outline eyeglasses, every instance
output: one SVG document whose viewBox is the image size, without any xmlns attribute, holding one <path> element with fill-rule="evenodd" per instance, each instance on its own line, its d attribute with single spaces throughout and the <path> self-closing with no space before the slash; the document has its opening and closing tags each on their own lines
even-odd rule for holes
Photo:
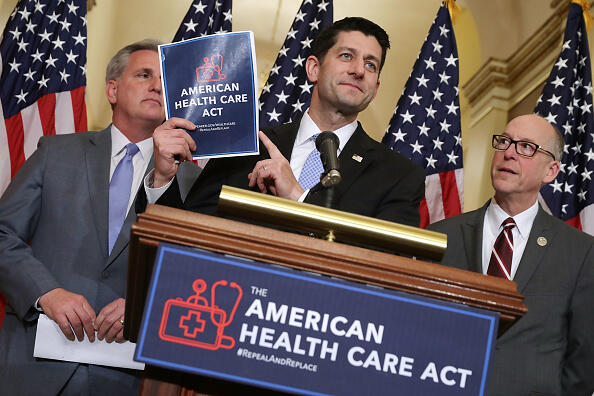
<svg viewBox="0 0 594 396">
<path fill-rule="evenodd" d="M 537 144 L 532 142 L 519 140 L 514 140 L 507 136 L 503 135 L 499 135 L 495 134 L 492 138 L 492 147 L 500 151 L 504 151 L 508 149 L 512 143 L 514 144 L 516 153 L 522 156 L 527 157 L 533 157 L 538 149 L 539 150 L 551 156 L 554 160 L 556 159 L 553 153 L 542 148 Z"/>
</svg>

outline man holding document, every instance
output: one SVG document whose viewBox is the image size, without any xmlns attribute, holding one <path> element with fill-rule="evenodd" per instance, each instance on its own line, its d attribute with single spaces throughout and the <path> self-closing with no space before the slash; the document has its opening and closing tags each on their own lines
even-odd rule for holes
<svg viewBox="0 0 594 396">
<path fill-rule="evenodd" d="M 210 214 L 215 214 L 221 186 L 225 185 L 256 190 L 292 200 L 323 205 L 325 196 L 320 182 L 321 164 L 319 153 L 315 147 L 316 137 L 323 131 L 333 131 L 339 138 L 338 150 L 342 180 L 336 187 L 334 207 L 340 210 L 416 226 L 419 224 L 419 204 L 424 195 L 424 171 L 409 160 L 369 137 L 357 121 L 358 114 L 365 109 L 374 98 L 379 87 L 379 76 L 389 44 L 387 33 L 376 24 L 363 18 L 351 17 L 337 22 L 320 32 L 312 44 L 312 54 L 306 61 L 306 69 L 309 79 L 314 85 L 310 107 L 301 120 L 272 128 L 266 128 L 258 134 L 263 145 L 260 155 L 210 160 L 189 193 L 185 203 L 181 201 L 176 173 L 179 160 L 191 160 L 196 144 L 184 130 L 195 130 L 195 125 L 186 119 L 172 118 L 156 129 L 154 134 L 155 154 L 155 170 L 144 180 L 148 201 Z M 136 209 L 142 210 L 143 202 Z"/>
<path fill-rule="evenodd" d="M 153 154 L 152 132 L 164 119 L 157 41 L 145 40 L 130 45 L 119 51 L 109 63 L 106 75 L 106 93 L 113 110 L 112 124 L 103 131 L 50 136 L 41 138 L 37 149 L 20 170 L 0 200 L 0 290 L 7 298 L 7 311 L 0 334 L 0 394 L 13 395 L 129 395 L 138 393 L 140 378 L 137 371 L 64 361 L 34 358 L 33 354 L 38 317 L 41 311 L 58 324 L 64 335 L 74 344 L 86 338 L 95 344 L 100 340 L 122 342 L 128 253 L 129 228 L 136 218 L 134 210 L 129 211 Z"/>
</svg>

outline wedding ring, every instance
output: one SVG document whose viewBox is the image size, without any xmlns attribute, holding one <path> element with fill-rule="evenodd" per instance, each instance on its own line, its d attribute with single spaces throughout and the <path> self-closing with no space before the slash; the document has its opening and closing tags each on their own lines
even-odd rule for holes
<svg viewBox="0 0 594 396">
<path fill-rule="evenodd" d="M 124 324 L 124 318 L 122 318 L 118 321 L 120 322 L 123 327 Z"/>
</svg>

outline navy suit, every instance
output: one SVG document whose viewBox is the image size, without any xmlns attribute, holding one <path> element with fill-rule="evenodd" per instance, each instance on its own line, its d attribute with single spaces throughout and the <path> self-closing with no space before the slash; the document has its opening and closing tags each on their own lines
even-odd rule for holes
<svg viewBox="0 0 594 396">
<path fill-rule="evenodd" d="M 408 159 L 369 137 L 359 124 L 339 156 L 342 181 L 336 188 L 335 197 L 335 209 L 414 226 L 419 226 L 420 219 L 418 210 L 420 202 L 424 197 L 424 170 Z M 269 158 L 266 148 L 260 145 L 261 155 L 210 160 L 182 204 L 175 181 L 156 203 L 178 207 L 207 214 L 215 214 L 222 184 L 249 189 L 247 176 L 258 160 Z M 293 146 L 299 127 L 299 121 L 275 127 L 262 129 L 283 155 L 290 161 Z M 320 183 L 310 190 L 305 202 L 323 206 L 324 198 Z M 137 209 L 142 212 L 144 206 L 140 204 Z"/>
<path fill-rule="evenodd" d="M 51 136 L 42 138 L 37 149 L 19 171 L 0 200 L 0 290 L 7 298 L 6 314 L 0 333 L 0 394 L 18 395 L 57 394 L 77 368 L 79 364 L 32 358 L 38 312 L 33 307 L 35 300 L 48 291 L 59 287 L 84 296 L 97 314 L 107 304 L 125 295 L 130 226 L 136 219 L 135 210 L 130 210 L 112 252 L 108 255 L 108 206 L 111 136 L 109 127 L 103 131 Z M 93 366 L 88 367 L 89 394 L 129 395 L 137 391 L 139 384 L 138 372 Z"/>
</svg>

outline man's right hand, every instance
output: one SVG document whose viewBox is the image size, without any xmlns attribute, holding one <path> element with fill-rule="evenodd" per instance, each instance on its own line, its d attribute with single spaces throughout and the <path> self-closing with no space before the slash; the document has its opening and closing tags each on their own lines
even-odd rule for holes
<svg viewBox="0 0 594 396">
<path fill-rule="evenodd" d="M 61 288 L 56 288 L 42 295 L 39 300 L 39 304 L 46 315 L 57 323 L 64 334 L 69 340 L 74 341 L 75 336 L 81 342 L 84 338 L 84 333 L 86 333 L 88 338 L 92 343 L 95 339 L 95 331 L 93 323 L 97 316 L 85 297 L 79 294 L 73 293 Z"/>
<path fill-rule="evenodd" d="M 184 119 L 173 117 L 163 123 L 163 124 L 156 128 L 153 134 L 154 152 L 154 164 L 155 168 L 153 186 L 157 188 L 164 186 L 175 176 L 179 164 L 174 157 L 179 156 L 179 161 L 192 160 L 191 151 L 197 150 L 195 142 L 185 130 L 193 130 L 197 127 L 191 122 Z"/>
</svg>

